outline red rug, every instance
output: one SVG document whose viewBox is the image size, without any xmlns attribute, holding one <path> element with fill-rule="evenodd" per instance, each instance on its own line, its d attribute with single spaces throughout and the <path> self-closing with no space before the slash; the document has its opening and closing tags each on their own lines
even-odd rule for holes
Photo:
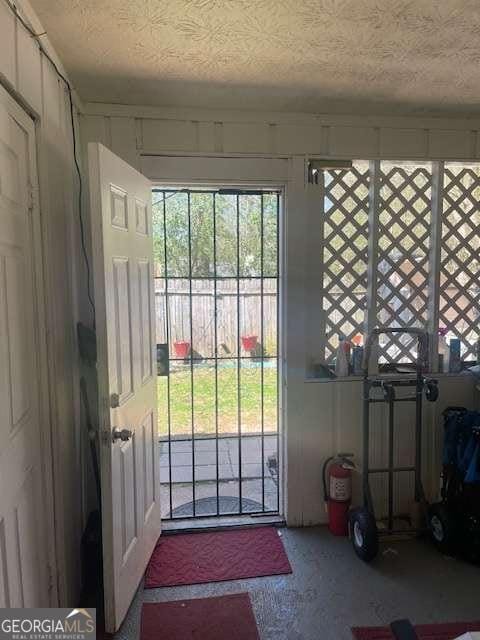
<svg viewBox="0 0 480 640">
<path fill-rule="evenodd" d="M 466 622 L 439 624 L 417 625 L 415 629 L 420 640 L 452 640 L 470 631 L 480 631 L 480 621 L 478 622 Z M 352 634 L 356 640 L 394 640 L 394 636 L 388 627 L 359 627 L 357 628 L 352 628 Z"/>
<path fill-rule="evenodd" d="M 140 640 L 259 640 L 256 623 L 249 596 L 245 593 L 217 597 L 177 601 L 161 603 L 149 603 L 143 605 L 142 611 Z"/>
<path fill-rule="evenodd" d="M 161 537 L 152 555 L 145 577 L 145 588 L 151 588 L 233 580 L 238 579 L 291 573 L 292 570 L 276 527 L 260 527 L 248 529 L 182 534 Z"/>
</svg>

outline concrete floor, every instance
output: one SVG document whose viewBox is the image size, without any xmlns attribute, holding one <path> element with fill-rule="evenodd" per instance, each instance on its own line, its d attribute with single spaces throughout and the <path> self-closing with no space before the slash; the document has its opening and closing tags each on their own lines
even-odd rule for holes
<svg viewBox="0 0 480 640">
<path fill-rule="evenodd" d="M 480 569 L 457 560 L 441 556 L 427 541 L 418 540 L 392 543 L 383 546 L 375 564 L 367 565 L 355 558 L 348 539 L 333 538 L 325 527 L 280 530 L 293 570 L 291 575 L 150 590 L 139 589 L 125 622 L 115 640 L 139 639 L 139 625 L 142 602 L 159 602 L 245 592 L 250 594 L 261 640 L 352 640 L 350 626 L 384 625 L 395 619 L 407 617 L 414 623 L 424 623 L 480 619 Z"/>
</svg>

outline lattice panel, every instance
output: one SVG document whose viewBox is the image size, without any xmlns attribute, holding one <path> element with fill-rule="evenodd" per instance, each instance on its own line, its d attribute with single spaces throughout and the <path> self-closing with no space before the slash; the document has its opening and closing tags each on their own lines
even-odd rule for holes
<svg viewBox="0 0 480 640">
<path fill-rule="evenodd" d="M 338 338 L 340 334 L 351 340 L 356 334 L 364 334 L 364 314 L 366 299 L 367 275 L 368 217 L 369 180 L 368 162 L 358 162 L 350 169 L 324 171 L 325 196 L 324 203 L 325 212 L 324 223 L 324 250 L 323 307 L 326 317 L 326 361 L 332 361 L 338 344 Z"/>
<path fill-rule="evenodd" d="M 445 162 L 444 177 L 440 285 L 439 310 L 439 325 L 447 328 L 450 336 L 460 338 L 462 345 L 462 356 L 471 359 L 476 357 L 476 344 L 480 337 L 479 325 L 480 291 L 480 166 L 468 166 Z"/>
<path fill-rule="evenodd" d="M 377 285 L 377 317 L 378 323 L 386 326 L 425 327 L 427 315 L 431 208 L 431 180 L 432 174 L 430 164 L 419 165 L 381 162 L 380 197 Z M 396 337 L 380 336 L 380 362 L 410 362 L 416 357 L 415 348 L 415 341 L 407 336 L 400 335 Z"/>
</svg>

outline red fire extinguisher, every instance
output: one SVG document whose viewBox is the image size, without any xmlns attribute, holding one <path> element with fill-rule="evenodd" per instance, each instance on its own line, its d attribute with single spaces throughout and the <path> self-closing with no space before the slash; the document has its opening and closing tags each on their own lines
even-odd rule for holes
<svg viewBox="0 0 480 640">
<path fill-rule="evenodd" d="M 339 453 L 338 455 L 330 457 L 326 460 L 323 466 L 323 477 L 324 497 L 326 508 L 328 515 L 328 525 L 331 532 L 337 536 L 348 536 L 348 512 L 350 507 L 352 496 L 352 471 L 356 468 L 352 458 L 354 454 L 344 453 Z"/>
</svg>

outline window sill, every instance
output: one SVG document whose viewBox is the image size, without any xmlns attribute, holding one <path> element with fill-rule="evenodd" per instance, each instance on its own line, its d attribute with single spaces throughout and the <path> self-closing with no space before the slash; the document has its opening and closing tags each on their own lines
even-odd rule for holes
<svg viewBox="0 0 480 640">
<path fill-rule="evenodd" d="M 346 377 L 330 378 L 322 378 L 306 377 L 304 380 L 305 383 L 327 383 L 358 382 L 363 380 L 363 376 L 352 376 L 354 375 Z M 424 374 L 428 377 L 431 377 L 439 379 L 454 378 L 462 378 L 469 377 L 473 380 L 473 375 L 466 371 L 458 373 L 430 373 Z M 387 380 L 392 377 L 397 378 L 401 376 L 407 378 L 407 377 L 414 378 L 415 374 L 383 374 L 379 376 Z"/>
</svg>

